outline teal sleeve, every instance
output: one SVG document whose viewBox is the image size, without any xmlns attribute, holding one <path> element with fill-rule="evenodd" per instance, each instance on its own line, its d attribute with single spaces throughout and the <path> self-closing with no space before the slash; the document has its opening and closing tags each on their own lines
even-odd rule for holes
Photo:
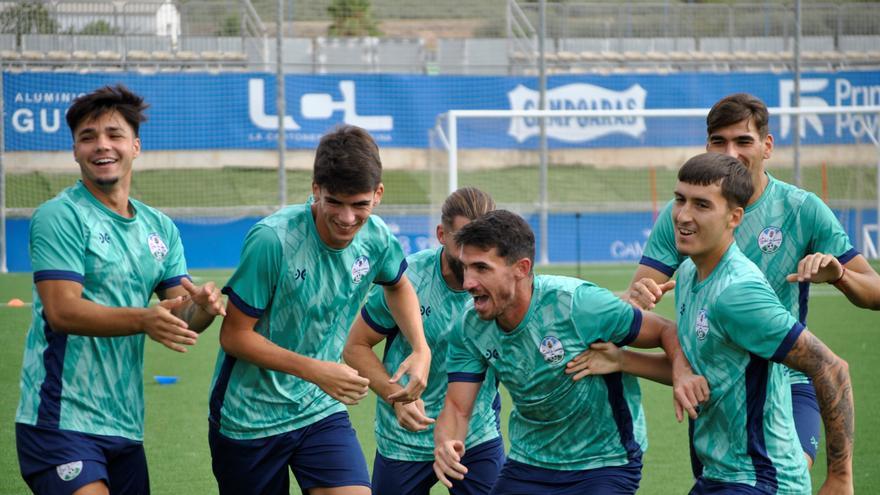
<svg viewBox="0 0 880 495">
<path fill-rule="evenodd" d="M 447 369 L 449 381 L 480 382 L 484 380 L 488 366 L 486 361 L 474 346 L 472 342 L 467 342 L 464 333 L 465 318 L 461 323 L 454 326 L 449 335 L 447 355 Z"/>
<path fill-rule="evenodd" d="M 372 287 L 361 311 L 361 315 L 369 326 L 376 332 L 386 335 L 391 333 L 396 329 L 397 325 L 386 302 L 384 288 L 378 285 Z"/>
<path fill-rule="evenodd" d="M 848 261 L 856 254 L 848 255 L 854 251 L 850 239 L 831 209 L 814 194 L 810 193 L 802 206 L 801 217 L 807 220 L 802 223 L 802 228 L 810 230 L 812 235 L 809 252 L 818 252 L 831 254 L 839 258 L 847 257 L 841 260 L 842 264 Z"/>
<path fill-rule="evenodd" d="M 637 337 L 641 326 L 641 312 L 606 289 L 585 282 L 575 290 L 572 300 L 571 318 L 578 333 L 585 343 L 590 344 L 597 341 L 612 342 L 620 346 L 628 345 Z"/>
<path fill-rule="evenodd" d="M 240 262 L 238 267 L 231 277 L 223 291 L 240 310 L 253 317 L 259 317 L 269 305 L 278 281 L 282 275 L 283 257 L 281 242 L 273 230 L 266 225 L 258 224 L 250 230 L 245 239 Z"/>
<path fill-rule="evenodd" d="M 405 259 L 405 255 L 399 242 L 394 235 L 387 231 L 388 239 L 388 243 L 385 249 L 381 265 L 374 280 L 375 283 L 383 285 L 395 285 L 399 281 L 405 270 L 407 265 Z"/>
<path fill-rule="evenodd" d="M 674 231 L 674 224 L 672 218 L 672 208 L 675 201 L 670 201 L 660 212 L 650 234 L 644 249 L 640 264 L 656 269 L 670 277 L 675 273 L 684 258 L 678 252 L 675 244 Z"/>
<path fill-rule="evenodd" d="M 168 239 L 169 251 L 164 263 L 165 270 L 161 280 L 168 280 L 187 275 L 187 267 L 184 253 L 184 249 L 178 228 L 169 218 L 165 218 L 163 223 L 166 233 L 166 239 Z"/>
<path fill-rule="evenodd" d="M 73 207 L 60 201 L 53 201 L 43 205 L 36 210 L 31 220 L 30 227 L 30 255 L 33 272 L 54 271 L 74 272 L 82 276 L 85 274 L 85 260 L 86 240 L 82 222 Z"/>
<path fill-rule="evenodd" d="M 779 301 L 769 284 L 754 280 L 748 280 L 732 284 L 723 291 L 715 301 L 709 317 L 710 321 L 715 320 L 722 333 L 731 341 L 741 348 L 764 359 L 783 360 L 799 334 L 803 331 L 803 327 Z"/>
</svg>

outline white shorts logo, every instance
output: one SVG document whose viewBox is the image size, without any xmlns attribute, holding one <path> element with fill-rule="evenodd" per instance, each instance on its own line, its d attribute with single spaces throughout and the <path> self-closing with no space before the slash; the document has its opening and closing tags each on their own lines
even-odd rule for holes
<svg viewBox="0 0 880 495">
<path fill-rule="evenodd" d="M 708 315 L 706 309 L 701 309 L 697 315 L 697 319 L 695 324 L 695 328 L 698 340 L 704 340 L 708 334 L 709 328 Z"/>
<path fill-rule="evenodd" d="M 60 479 L 64 481 L 70 481 L 74 479 L 82 472 L 83 462 L 81 461 L 76 461 L 61 465 L 56 467 L 56 471 Z"/>
<path fill-rule="evenodd" d="M 159 234 L 154 232 L 148 235 L 148 244 L 150 251 L 152 255 L 156 260 L 161 262 L 165 258 L 168 253 L 168 249 L 167 246 L 159 235 Z"/>
<path fill-rule="evenodd" d="M 368 274 L 370 270 L 370 264 L 369 260 L 366 256 L 362 255 L 357 258 L 354 262 L 351 269 L 351 274 L 353 283 L 358 284 L 366 274 Z"/>
<path fill-rule="evenodd" d="M 771 254 L 777 251 L 783 242 L 783 235 L 781 231 L 778 227 L 765 227 L 758 236 L 758 245 L 761 251 L 766 254 Z"/>
<path fill-rule="evenodd" d="M 565 354 L 563 346 L 560 340 L 554 336 L 548 336 L 543 338 L 539 349 L 545 361 L 552 365 L 555 365 L 561 362 Z"/>
</svg>

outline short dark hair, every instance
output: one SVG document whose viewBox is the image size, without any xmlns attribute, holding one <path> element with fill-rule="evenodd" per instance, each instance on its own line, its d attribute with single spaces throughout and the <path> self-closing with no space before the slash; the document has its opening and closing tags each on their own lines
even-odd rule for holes
<svg viewBox="0 0 880 495">
<path fill-rule="evenodd" d="M 441 209 L 441 221 L 445 227 L 451 228 L 455 218 L 459 216 L 474 220 L 490 211 L 494 210 L 496 206 L 492 197 L 487 193 L 475 187 L 465 187 L 457 190 L 450 194 L 444 202 Z"/>
<path fill-rule="evenodd" d="M 706 117 L 707 129 L 707 135 L 711 135 L 720 129 L 736 124 L 745 120 L 754 120 L 756 126 L 761 139 L 769 134 L 769 115 L 768 110 L 764 102 L 752 95 L 744 93 L 737 93 L 725 97 L 715 103 Z"/>
<path fill-rule="evenodd" d="M 462 246 L 473 246 L 487 251 L 493 248 L 497 248 L 498 255 L 506 260 L 509 265 L 525 257 L 534 263 L 535 249 L 535 236 L 529 225 L 521 216 L 506 210 L 493 210 L 466 225 L 455 234 L 455 242 Z"/>
<path fill-rule="evenodd" d="M 331 193 L 352 195 L 376 191 L 381 183 L 382 167 L 378 146 L 368 132 L 357 126 L 344 125 L 337 128 L 322 137 L 316 151 L 313 173 L 313 182 Z"/>
<path fill-rule="evenodd" d="M 678 173 L 678 180 L 688 184 L 703 185 L 720 184 L 722 195 L 732 207 L 745 207 L 754 191 L 751 175 L 745 165 L 736 159 L 726 154 L 707 152 L 692 157 L 681 167 Z"/>
<path fill-rule="evenodd" d="M 92 120 L 112 111 L 118 112 L 131 127 L 135 137 L 139 136 L 139 124 L 147 120 L 144 112 L 149 105 L 145 103 L 143 98 L 130 90 L 121 83 L 114 86 L 105 86 L 75 99 L 66 114 L 66 120 L 72 134 L 81 123 Z"/>
</svg>

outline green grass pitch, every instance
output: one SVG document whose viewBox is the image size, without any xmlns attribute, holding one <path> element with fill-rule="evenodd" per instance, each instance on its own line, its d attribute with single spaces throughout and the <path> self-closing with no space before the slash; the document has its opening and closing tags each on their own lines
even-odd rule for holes
<svg viewBox="0 0 880 495">
<path fill-rule="evenodd" d="M 218 322 L 202 335 L 198 345 L 186 354 L 174 353 L 148 339 L 145 363 L 146 420 L 146 446 L 153 492 L 157 495 L 184 493 L 209 494 L 218 492 L 211 471 L 207 435 L 208 390 L 218 346 Z M 852 307 L 833 287 L 813 285 L 809 316 L 810 328 L 842 357 L 850 363 L 856 402 L 855 483 L 856 493 L 880 493 L 880 469 L 875 461 L 880 458 L 880 402 L 873 365 L 875 348 L 880 348 L 880 314 Z M 647 418 L 650 447 L 646 452 L 640 494 L 684 494 L 691 486 L 686 425 L 674 422 L 670 388 L 642 380 L 643 401 Z M 13 420 L 19 394 L 18 385 L 24 337 L 31 318 L 30 308 L 10 308 L 0 304 L 0 416 L 3 422 L 0 428 L 0 494 L 26 494 L 27 489 L 19 474 L 15 446 Z M 375 397 L 372 393 L 364 402 L 348 410 L 370 465 L 375 451 L 373 424 Z M 582 277 L 614 290 L 623 290 L 635 265 L 586 265 L 581 268 Z M 30 274 L 0 275 L 0 302 L 15 297 L 32 301 Z M 825 477 L 824 441 L 812 473 L 815 492 Z M 229 271 L 197 271 L 195 275 L 222 283 L 229 276 Z M 153 375 L 175 375 L 180 377 L 178 384 L 161 386 L 154 383 Z M 575 275 L 575 268 L 562 266 L 543 270 L 547 272 Z M 503 406 L 504 432 L 510 408 L 509 398 L 505 393 Z M 668 299 L 660 307 L 660 313 L 670 317 L 671 303 Z M 432 494 L 447 493 L 437 485 Z M 300 493 L 293 482 L 290 493 Z"/>
</svg>

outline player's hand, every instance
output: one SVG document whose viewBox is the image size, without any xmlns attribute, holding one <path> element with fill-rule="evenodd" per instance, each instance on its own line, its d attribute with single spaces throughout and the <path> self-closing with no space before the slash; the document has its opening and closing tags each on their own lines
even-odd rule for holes
<svg viewBox="0 0 880 495">
<path fill-rule="evenodd" d="M 646 277 L 641 279 L 634 283 L 624 295 L 623 299 L 635 306 L 644 310 L 653 310 L 660 301 L 665 293 L 674 288 L 676 283 L 673 279 L 659 285 L 655 280 Z"/>
<path fill-rule="evenodd" d="M 431 361 L 431 355 L 429 350 L 423 351 L 413 351 L 400 365 L 389 381 L 391 383 L 398 383 L 404 375 L 408 375 L 408 382 L 404 388 L 389 395 L 386 399 L 390 402 L 397 402 L 408 403 L 419 399 L 427 384 Z"/>
<path fill-rule="evenodd" d="M 797 272 L 787 275 L 786 280 L 789 282 L 809 282 L 814 283 L 833 282 L 839 280 L 843 274 L 844 268 L 836 257 L 830 254 L 816 253 L 805 256 L 798 264 Z"/>
<path fill-rule="evenodd" d="M 367 396 L 368 392 L 369 379 L 359 375 L 357 371 L 346 364 L 319 360 L 320 368 L 315 375 L 314 383 L 330 396 L 346 405 L 354 405 Z"/>
<path fill-rule="evenodd" d="M 591 345 L 589 349 L 581 353 L 571 360 L 566 366 L 565 373 L 573 375 L 572 380 L 577 381 L 589 375 L 602 375 L 622 371 L 623 363 L 623 352 L 619 347 L 612 343 L 606 342 L 596 342 Z"/>
<path fill-rule="evenodd" d="M 173 310 L 177 309 L 185 303 L 185 297 L 175 297 L 161 301 L 157 304 L 148 308 L 141 321 L 142 331 L 155 341 L 177 352 L 187 352 L 186 346 L 195 345 L 199 334 L 188 329 L 187 323 L 172 314 Z"/>
<path fill-rule="evenodd" d="M 185 277 L 181 279 L 181 285 L 189 294 L 189 296 L 193 302 L 206 313 L 213 316 L 219 315 L 226 316 L 226 311 L 224 306 L 220 289 L 215 286 L 214 282 L 208 282 L 201 286 L 197 286 L 187 278 Z"/>
<path fill-rule="evenodd" d="M 818 492 L 819 495 L 852 495 L 854 491 L 853 481 L 851 476 L 846 479 L 842 479 L 841 477 L 830 474 L 828 476 Z"/>
<path fill-rule="evenodd" d="M 396 414 L 399 425 L 407 430 L 415 432 L 426 430 L 435 420 L 426 416 L 424 402 L 420 399 L 409 403 L 392 402 L 392 406 Z"/>
<path fill-rule="evenodd" d="M 698 409 L 700 404 L 708 401 L 710 394 L 708 383 L 704 377 L 688 371 L 680 376 L 673 376 L 673 399 L 676 418 L 678 422 L 682 422 L 684 418 L 685 411 L 691 419 L 696 419 L 698 415 Z"/>
<path fill-rule="evenodd" d="M 438 479 L 448 488 L 452 488 L 452 483 L 449 478 L 456 480 L 462 480 L 469 470 L 460 462 L 465 450 L 463 442 L 456 440 L 449 440 L 438 444 L 435 448 L 435 460 L 433 466 L 434 471 Z"/>
</svg>

